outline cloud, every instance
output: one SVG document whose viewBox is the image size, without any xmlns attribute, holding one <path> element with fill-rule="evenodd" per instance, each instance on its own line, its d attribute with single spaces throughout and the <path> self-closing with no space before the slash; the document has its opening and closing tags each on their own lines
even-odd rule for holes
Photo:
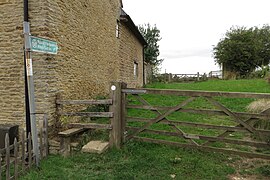
<svg viewBox="0 0 270 180">
<path fill-rule="evenodd" d="M 198 48 L 194 49 L 189 49 L 173 50 L 167 50 L 161 51 L 161 56 L 168 60 L 171 59 L 183 58 L 192 57 L 211 57 L 212 50 L 211 49 L 201 48 Z"/>
</svg>

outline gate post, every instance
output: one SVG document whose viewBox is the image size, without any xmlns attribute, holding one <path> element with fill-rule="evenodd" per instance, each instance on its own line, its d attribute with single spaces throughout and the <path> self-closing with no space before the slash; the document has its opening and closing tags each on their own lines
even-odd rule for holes
<svg viewBox="0 0 270 180">
<path fill-rule="evenodd" d="M 200 80 L 200 75 L 198 71 L 197 73 L 197 82 L 201 81 Z"/>
<path fill-rule="evenodd" d="M 125 123 L 125 119 L 123 116 L 125 113 L 125 104 L 123 99 L 121 90 L 126 87 L 126 84 L 125 83 L 117 82 L 112 82 L 110 88 L 112 101 L 113 103 L 110 107 L 110 112 L 113 112 L 113 117 L 109 120 L 111 120 L 112 129 L 110 132 L 110 147 L 116 146 L 115 147 L 119 149 L 120 149 L 124 139 Z"/>
</svg>

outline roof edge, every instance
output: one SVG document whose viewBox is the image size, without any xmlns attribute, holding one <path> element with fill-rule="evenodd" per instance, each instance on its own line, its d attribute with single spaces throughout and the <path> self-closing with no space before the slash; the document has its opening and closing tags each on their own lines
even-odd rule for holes
<svg viewBox="0 0 270 180">
<path fill-rule="evenodd" d="M 140 32 L 137 27 L 134 23 L 130 16 L 123 11 L 123 9 L 121 9 L 122 12 L 120 16 L 120 22 L 121 22 L 127 25 L 127 26 L 132 32 L 135 36 L 140 42 L 143 46 L 147 46 L 147 42 L 146 41 Z"/>
</svg>

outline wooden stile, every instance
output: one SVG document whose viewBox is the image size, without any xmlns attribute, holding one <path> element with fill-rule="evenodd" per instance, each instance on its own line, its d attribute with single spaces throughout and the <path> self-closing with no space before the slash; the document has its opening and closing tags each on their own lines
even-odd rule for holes
<svg viewBox="0 0 270 180">
<path fill-rule="evenodd" d="M 108 105 L 106 104 L 111 105 L 112 103 L 112 99 L 106 99 L 102 100 L 58 100 L 57 99 L 56 104 L 63 105 Z"/>
<path fill-rule="evenodd" d="M 112 125 L 110 124 L 105 124 L 89 123 L 72 123 L 68 125 L 71 128 L 82 128 L 82 131 L 86 129 L 101 129 L 110 130 L 112 129 Z M 62 132 L 60 132 L 59 134 L 60 136 Z"/>
<path fill-rule="evenodd" d="M 61 112 L 63 113 L 59 113 L 59 115 L 66 116 L 74 116 L 89 117 L 113 117 L 113 112 Z"/>
</svg>

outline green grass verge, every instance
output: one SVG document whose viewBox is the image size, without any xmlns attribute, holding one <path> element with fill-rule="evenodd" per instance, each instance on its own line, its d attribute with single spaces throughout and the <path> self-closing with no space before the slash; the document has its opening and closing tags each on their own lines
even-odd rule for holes
<svg viewBox="0 0 270 180">
<path fill-rule="evenodd" d="M 188 150 L 146 143 L 130 142 L 121 150 L 111 150 L 102 155 L 85 154 L 77 153 L 70 157 L 66 158 L 59 156 L 51 156 L 46 160 L 41 162 L 41 170 L 34 170 L 22 178 L 23 180 L 42 179 L 122 179 L 170 179 L 173 175 L 177 179 L 227 179 L 227 175 L 235 172 L 233 168 L 228 165 L 230 161 L 227 156 L 216 153 L 204 153 L 193 150 Z"/>
<path fill-rule="evenodd" d="M 236 169 L 234 163 L 240 159 L 237 157 L 229 156 L 218 153 L 209 153 L 188 149 L 175 148 L 175 147 L 130 141 L 120 150 L 111 150 L 102 155 L 85 154 L 77 152 L 70 157 L 66 158 L 59 156 L 51 156 L 46 160 L 42 161 L 40 170 L 33 170 L 21 179 L 29 180 L 36 179 L 170 179 L 174 177 L 176 179 L 228 179 L 228 175 L 236 173 Z M 210 81 L 195 83 L 153 84 L 146 86 L 149 88 L 172 89 L 193 90 L 218 91 L 270 93 L 270 86 L 263 80 L 238 80 L 232 81 L 214 80 Z M 212 116 L 184 113 L 176 112 L 167 117 L 171 120 L 178 120 L 192 122 L 207 123 L 219 125 L 236 125 L 236 123 L 227 117 Z M 164 96 L 142 95 L 151 105 L 166 106 L 175 106 L 188 97 Z M 246 111 L 245 107 L 255 99 L 245 99 L 217 98 L 217 100 L 233 111 Z M 212 136 L 217 135 L 221 131 L 186 127 L 179 127 L 187 133 Z M 260 166 L 249 169 L 248 173 L 240 169 L 240 174 L 248 174 L 269 176 L 269 166 Z M 199 98 L 187 106 L 188 108 L 209 109 L 216 109 L 203 98 Z M 155 118 L 156 114 L 146 110 L 140 110 L 132 109 L 127 112 L 129 116 L 148 118 Z M 91 137 L 87 136 L 83 136 L 83 141 L 100 138 L 106 140 L 106 137 L 101 133 L 93 133 Z M 155 124 L 152 129 L 172 131 L 171 127 L 159 124 Z M 157 138 L 181 142 L 180 138 L 174 137 L 154 136 Z M 234 132 L 230 138 L 241 139 L 245 135 Z M 131 104 L 141 104 L 135 99 L 130 96 Z M 141 126 L 144 124 L 136 122 L 128 124 L 137 127 Z M 219 147 L 225 147 L 220 143 L 216 143 L 212 146 Z M 151 135 L 142 133 L 141 136 L 152 137 Z M 235 147 L 244 150 L 250 151 L 241 147 Z M 199 139 L 197 143 L 203 143 Z"/>
</svg>

